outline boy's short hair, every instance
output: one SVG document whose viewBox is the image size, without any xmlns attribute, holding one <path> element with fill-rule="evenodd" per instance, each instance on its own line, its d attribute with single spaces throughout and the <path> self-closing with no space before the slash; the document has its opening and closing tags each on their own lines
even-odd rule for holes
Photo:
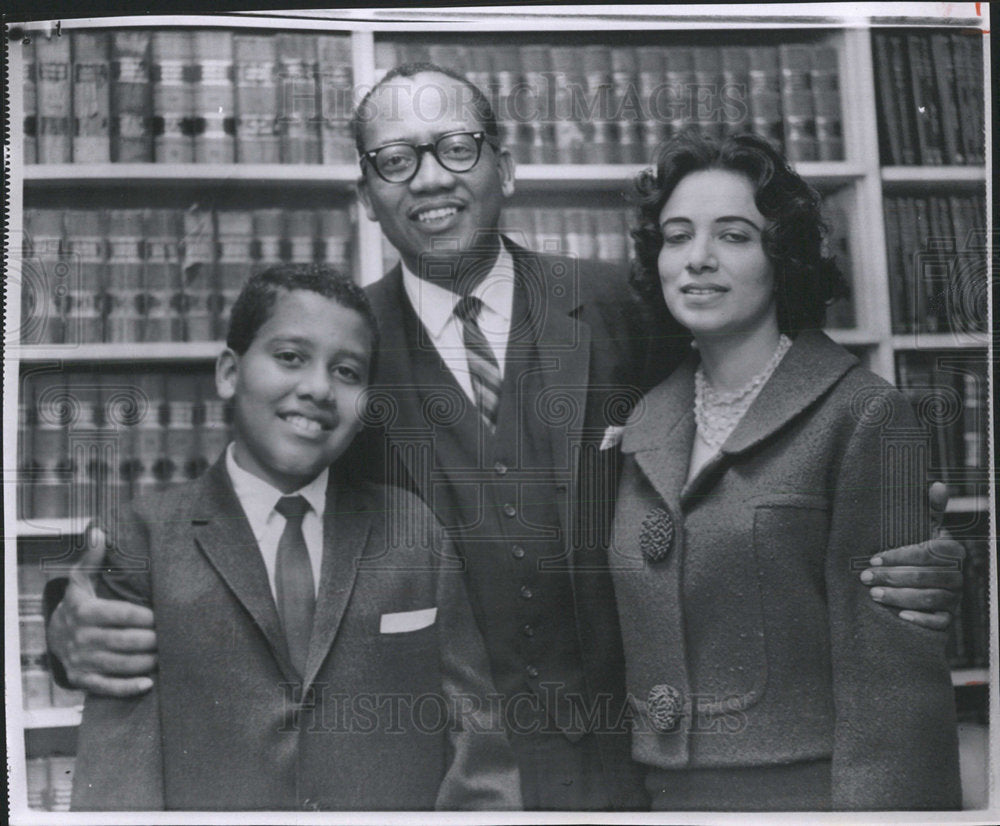
<svg viewBox="0 0 1000 826">
<path fill-rule="evenodd" d="M 226 341 L 227 347 L 239 355 L 245 354 L 260 329 L 271 316 L 279 291 L 307 290 L 333 300 L 343 307 L 356 311 L 364 320 L 371 334 L 372 356 L 369 373 L 373 373 L 379 338 L 378 323 L 365 293 L 350 277 L 330 266 L 312 263 L 276 265 L 254 275 L 247 281 L 233 304 Z"/>
</svg>

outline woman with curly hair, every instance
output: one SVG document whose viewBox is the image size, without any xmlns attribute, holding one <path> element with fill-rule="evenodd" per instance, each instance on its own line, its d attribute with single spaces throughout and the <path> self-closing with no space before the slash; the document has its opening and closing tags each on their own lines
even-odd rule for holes
<svg viewBox="0 0 1000 826">
<path fill-rule="evenodd" d="M 954 703 L 942 632 L 915 626 L 868 598 L 854 564 L 885 547 L 921 539 L 926 444 L 905 398 L 822 332 L 825 305 L 844 292 L 840 272 L 824 252 L 819 196 L 764 139 L 738 135 L 718 143 L 688 132 L 662 146 L 655 169 L 639 175 L 634 281 L 639 290 L 661 291 L 671 313 L 694 337 L 691 357 L 637 406 L 621 442 L 625 458 L 611 555 L 625 647 L 629 696 L 635 710 L 632 756 L 647 767 L 646 783 L 656 810 L 940 809 L 960 807 Z"/>
</svg>

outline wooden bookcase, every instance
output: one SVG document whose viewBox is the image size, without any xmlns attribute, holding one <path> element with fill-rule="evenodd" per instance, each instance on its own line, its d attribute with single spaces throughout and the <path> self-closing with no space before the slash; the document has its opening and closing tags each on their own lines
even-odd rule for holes
<svg viewBox="0 0 1000 826">
<path fill-rule="evenodd" d="M 835 46 L 838 58 L 845 160 L 799 163 L 800 172 L 824 192 L 837 191 L 848 205 L 849 238 L 856 326 L 833 331 L 834 337 L 864 357 L 870 369 L 895 382 L 897 354 L 918 350 L 987 352 L 990 343 L 987 333 L 893 334 L 889 307 L 890 275 L 886 257 L 882 198 L 903 188 L 926 187 L 936 191 L 974 191 L 991 180 L 983 166 L 898 167 L 880 165 L 871 29 L 879 25 L 926 24 L 930 21 L 837 19 L 798 10 L 794 22 L 751 9 L 752 25 L 741 42 L 767 44 L 802 34 Z M 24 208 L 106 207 L 120 203 L 151 207 L 201 199 L 279 207 L 324 203 L 332 197 L 352 210 L 354 273 L 362 284 L 374 283 L 383 273 L 383 244 L 379 228 L 357 210 L 353 188 L 358 172 L 356 165 L 226 164 L 81 164 L 21 165 L 19 140 L 12 141 L 9 230 L 11 240 L 21 238 Z M 480 37 L 502 25 L 504 38 L 582 36 L 612 44 L 628 44 L 630 33 L 640 33 L 645 43 L 660 34 L 670 43 L 689 34 L 731 37 L 738 12 L 727 6 L 726 19 L 682 12 L 607 13 L 598 11 L 555 17 L 527 9 L 492 16 L 469 10 L 416 13 L 322 13 L 128 18 L 62 22 L 62 33 L 85 27 L 174 27 L 282 30 L 346 33 L 350 38 L 354 84 L 367 89 L 376 79 L 376 51 L 379 41 L 476 32 Z M 20 388 L 20 371 L 46 362 L 93 369 L 138 360 L 165 370 L 207 370 L 219 349 L 219 342 L 54 345 L 22 345 L 9 341 L 5 366 L 5 408 L 11 410 Z M 543 204 L 549 195 L 600 199 L 612 206 L 622 205 L 621 195 L 640 166 L 632 164 L 519 165 L 515 205 Z M 72 728 L 79 724 L 79 707 L 30 709 L 22 718 L 28 758 L 72 748 Z M 82 530 L 81 518 L 15 520 L 12 497 L 7 497 L 6 524 L 17 524 L 8 541 L 24 547 L 44 538 L 72 536 Z M 11 43 L 9 68 L 11 124 L 23 122 L 19 93 L 24 75 L 16 43 Z M 948 508 L 954 515 L 988 515 L 992 492 L 986 487 L 976 495 L 953 497 Z M 20 307 L 16 241 L 7 248 L 7 308 Z M 955 670 L 955 686 L 981 685 L 990 681 L 988 668 Z M 16 432 L 10 427 L 5 434 L 5 456 L 16 455 Z M 8 646 L 8 675 L 18 673 L 17 646 Z M 10 681 L 8 701 L 19 704 L 21 693 L 17 680 Z M 977 27 L 978 20 L 940 20 L 939 25 Z M 43 24 L 30 24 L 28 33 L 46 30 Z M 8 578 L 8 598 L 16 595 Z M 36 553 L 21 547 L 18 555 Z"/>
</svg>

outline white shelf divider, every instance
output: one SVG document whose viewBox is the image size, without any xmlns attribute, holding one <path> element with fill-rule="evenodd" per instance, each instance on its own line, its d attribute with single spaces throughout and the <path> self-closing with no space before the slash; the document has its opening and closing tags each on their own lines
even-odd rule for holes
<svg viewBox="0 0 1000 826">
<path fill-rule="evenodd" d="M 66 707 L 32 709 L 24 711 L 24 729 L 59 728 L 74 727 L 80 725 L 83 706 Z"/>
</svg>

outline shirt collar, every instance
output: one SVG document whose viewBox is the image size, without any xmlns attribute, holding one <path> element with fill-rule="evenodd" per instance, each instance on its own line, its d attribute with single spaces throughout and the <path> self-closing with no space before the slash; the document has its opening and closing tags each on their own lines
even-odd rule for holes
<svg viewBox="0 0 1000 826">
<path fill-rule="evenodd" d="M 234 442 L 227 446 L 225 461 L 227 471 L 235 492 L 242 506 L 255 538 L 260 538 L 280 498 L 287 495 L 302 495 L 307 501 L 318 517 L 322 520 L 324 516 L 329 469 L 325 469 L 309 483 L 298 490 L 288 494 L 284 494 L 273 486 L 238 465 L 234 455 Z"/>
<path fill-rule="evenodd" d="M 460 299 L 459 295 L 435 283 L 417 276 L 401 261 L 404 287 L 410 302 L 424 326 L 433 339 L 438 339 L 447 325 L 452 321 L 455 307 Z M 482 301 L 484 306 L 509 325 L 512 315 L 515 271 L 513 258 L 502 242 L 498 254 L 490 271 L 470 293 Z"/>
</svg>

